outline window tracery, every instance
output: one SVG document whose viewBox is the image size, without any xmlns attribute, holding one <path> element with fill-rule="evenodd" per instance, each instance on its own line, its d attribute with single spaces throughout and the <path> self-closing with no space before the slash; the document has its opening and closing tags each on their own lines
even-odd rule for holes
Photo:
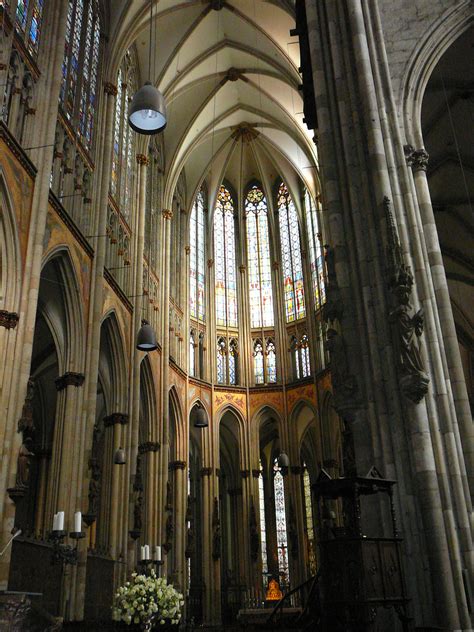
<svg viewBox="0 0 474 632">
<path fill-rule="evenodd" d="M 307 189 L 305 189 L 304 197 L 305 205 L 305 212 L 307 229 L 310 260 L 310 264 L 315 308 L 319 309 L 325 301 L 324 257 L 321 242 L 321 236 L 318 218 L 318 209 L 312 197 Z"/>
<path fill-rule="evenodd" d="M 277 547 L 279 572 L 281 585 L 285 586 L 289 585 L 289 575 L 288 544 L 286 519 L 285 500 L 284 481 L 282 472 L 277 459 L 275 459 L 273 467 L 274 481 L 275 514 L 276 520 L 276 525 Z"/>
<path fill-rule="evenodd" d="M 303 463 L 303 491 L 305 515 L 305 528 L 307 540 L 307 550 L 309 570 L 311 575 L 315 575 L 317 571 L 316 556 L 316 543 L 315 536 L 311 491 L 311 482 L 309 473 L 305 463 Z"/>
<path fill-rule="evenodd" d="M 302 258 L 300 237 L 297 212 L 293 201 L 285 183 L 281 182 L 278 191 L 277 202 L 280 236 L 283 276 L 286 322 L 289 323 L 304 318 L 306 314 L 304 288 Z"/>
<path fill-rule="evenodd" d="M 204 204 L 204 192 L 202 188 L 199 192 L 193 205 L 190 220 L 190 233 L 189 237 L 190 249 L 190 316 L 201 321 L 205 321 L 205 238 L 206 228 Z"/>
<path fill-rule="evenodd" d="M 20 36 L 25 42 L 28 51 L 33 57 L 37 56 L 38 52 L 42 21 L 44 0 L 18 0 L 15 15 L 15 29 Z M 7 9 L 10 3 L 6 3 Z"/>
<path fill-rule="evenodd" d="M 263 327 L 273 327 L 274 323 L 270 249 L 267 202 L 263 191 L 259 185 L 255 184 L 249 188 L 245 200 L 245 215 L 246 221 L 249 286 L 250 319 L 252 328 Z"/>
<path fill-rule="evenodd" d="M 263 350 L 263 346 L 261 340 L 257 339 L 254 343 L 253 348 L 254 362 L 254 366 L 255 384 L 264 384 L 264 367 Z"/>
<path fill-rule="evenodd" d="M 238 320 L 237 311 L 237 285 L 236 264 L 234 203 L 231 192 L 222 184 L 218 192 L 214 216 L 214 247 L 215 269 L 215 292 L 216 320 L 217 326 L 230 327 L 237 327 Z"/>
<path fill-rule="evenodd" d="M 62 77 L 60 89 L 60 104 L 66 118 L 75 130 L 82 143 L 89 151 L 92 147 L 95 117 L 97 110 L 97 88 L 100 46 L 100 19 L 99 8 L 97 0 L 69 0 L 65 40 L 65 48 L 62 66 Z"/>
</svg>

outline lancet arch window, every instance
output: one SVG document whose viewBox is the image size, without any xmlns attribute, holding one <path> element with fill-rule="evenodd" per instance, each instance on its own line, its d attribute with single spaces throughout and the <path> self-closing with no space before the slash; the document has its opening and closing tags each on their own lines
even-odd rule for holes
<svg viewBox="0 0 474 632">
<path fill-rule="evenodd" d="M 133 183 L 135 170 L 134 166 L 135 156 L 135 136 L 128 123 L 128 107 L 137 86 L 136 78 L 137 74 L 135 58 L 131 51 L 127 51 L 117 76 L 117 92 L 115 108 L 111 182 L 110 187 L 112 195 L 126 221 L 130 222 L 130 217 Z"/>
<path fill-rule="evenodd" d="M 237 307 L 237 286 L 236 263 L 234 201 L 229 189 L 222 184 L 218 192 L 214 216 L 214 249 L 215 271 L 215 295 L 216 323 L 218 327 L 237 327 L 238 322 Z"/>
<path fill-rule="evenodd" d="M 289 191 L 285 183 L 281 182 L 278 189 L 277 202 L 281 249 L 284 292 L 285 314 L 287 323 L 304 318 L 306 314 L 301 246 L 297 212 Z"/>
<path fill-rule="evenodd" d="M 18 0 L 15 15 L 15 29 L 24 41 L 29 52 L 32 56 L 36 57 L 38 52 L 42 21 L 44 0 Z M 0 6 L 6 3 L 0 2 Z"/>
<path fill-rule="evenodd" d="M 310 476 L 306 464 L 303 462 L 303 475 L 302 479 L 303 485 L 303 492 L 305 516 L 305 529 L 307 549 L 307 555 L 309 570 L 311 575 L 315 575 L 317 570 L 316 553 L 316 544 L 314 524 L 313 510 L 311 492 L 311 485 Z"/>
<path fill-rule="evenodd" d="M 238 361 L 239 357 L 238 342 L 237 338 L 232 338 L 227 342 L 226 338 L 222 336 L 219 336 L 217 342 L 217 383 L 222 384 L 236 385 L 238 382 Z"/>
<path fill-rule="evenodd" d="M 278 464 L 278 459 L 274 459 L 273 471 L 274 478 L 273 482 L 275 503 L 276 531 L 277 547 L 279 573 L 281 585 L 285 586 L 289 585 L 289 571 L 288 548 L 287 525 L 286 520 L 285 499 L 284 480 L 281 468 Z"/>
<path fill-rule="evenodd" d="M 270 246 L 268 222 L 268 211 L 266 199 L 262 189 L 258 184 L 253 184 L 249 189 L 246 196 L 244 207 L 246 223 L 248 274 L 249 288 L 250 322 L 252 328 L 273 327 L 274 319 L 271 269 Z"/>
<path fill-rule="evenodd" d="M 257 338 L 253 343 L 254 374 L 255 384 L 274 383 L 276 382 L 276 353 L 275 344 L 273 338 L 267 338 L 263 343 L 261 338 Z"/>
<path fill-rule="evenodd" d="M 97 111 L 97 94 L 100 47 L 100 14 L 97 0 L 69 0 L 61 83 L 60 90 L 60 104 L 66 118 L 74 128 L 82 143 L 87 149 L 91 150 L 94 134 L 94 124 Z"/>
<path fill-rule="evenodd" d="M 305 212 L 309 249 L 312 287 L 315 304 L 315 308 L 319 309 L 325 301 L 324 257 L 321 242 L 321 235 L 318 218 L 318 209 L 309 191 L 306 188 L 304 194 Z"/>
<path fill-rule="evenodd" d="M 196 334 L 194 330 L 191 330 L 189 341 L 189 373 L 192 377 L 196 375 L 196 349 L 197 345 L 196 340 Z"/>
<path fill-rule="evenodd" d="M 261 549 L 262 571 L 264 586 L 267 580 L 268 570 L 267 541 L 266 532 L 265 502 L 263 468 L 260 460 L 259 465 L 258 490 L 259 488 L 259 519 L 260 531 Z"/>
<path fill-rule="evenodd" d="M 203 322 L 205 319 L 205 244 L 206 224 L 204 201 L 205 200 L 203 188 L 198 193 L 192 208 L 190 219 L 190 232 L 189 236 L 190 252 L 190 311 L 191 317 Z"/>
</svg>

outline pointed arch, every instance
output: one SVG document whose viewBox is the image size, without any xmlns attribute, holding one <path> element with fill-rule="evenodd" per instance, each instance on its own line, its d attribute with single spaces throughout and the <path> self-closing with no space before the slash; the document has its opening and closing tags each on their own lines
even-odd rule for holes
<svg viewBox="0 0 474 632">
<path fill-rule="evenodd" d="M 139 431 L 139 444 L 143 443 L 147 441 L 154 440 L 157 435 L 157 408 L 154 379 L 149 357 L 145 356 L 140 364 L 140 408 Z"/>
<path fill-rule="evenodd" d="M 13 312 L 18 312 L 19 308 L 19 302 L 22 273 L 22 261 L 16 219 L 13 211 L 14 207 L 13 203 L 3 170 L 0 165 L 0 207 L 2 210 L 0 217 L 0 304 L 2 309 Z"/>
<path fill-rule="evenodd" d="M 127 401 L 126 399 L 128 390 L 126 386 L 128 382 L 127 360 L 125 350 L 124 338 L 115 310 L 111 310 L 103 316 L 101 327 L 101 337 L 99 361 L 99 377 L 102 381 L 103 385 L 107 388 L 106 405 L 106 409 L 108 414 L 115 412 L 125 412 L 127 408 Z"/>
</svg>

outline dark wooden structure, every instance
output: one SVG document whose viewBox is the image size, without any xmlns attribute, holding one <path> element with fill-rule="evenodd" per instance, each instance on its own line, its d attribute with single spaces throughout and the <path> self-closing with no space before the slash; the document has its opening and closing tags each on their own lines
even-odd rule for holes
<svg viewBox="0 0 474 632">
<path fill-rule="evenodd" d="M 408 613 L 409 600 L 406 593 L 401 557 L 401 539 L 398 535 L 393 500 L 393 489 L 395 481 L 382 478 L 374 467 L 366 477 L 353 477 L 332 479 L 324 470 L 313 487 L 318 506 L 320 533 L 320 568 L 321 630 L 325 632 L 374 632 L 385 629 L 379 620 L 389 608 L 396 613 L 395 622 L 399 619 L 399 628 L 405 632 L 413 631 L 413 625 Z M 365 534 L 362 511 L 364 499 L 379 493 L 387 495 L 388 503 L 379 502 L 378 508 L 388 504 L 391 537 L 375 537 Z M 329 509 L 331 505 L 336 506 L 336 500 L 342 508 L 343 526 L 338 526 L 334 523 L 335 513 Z"/>
</svg>

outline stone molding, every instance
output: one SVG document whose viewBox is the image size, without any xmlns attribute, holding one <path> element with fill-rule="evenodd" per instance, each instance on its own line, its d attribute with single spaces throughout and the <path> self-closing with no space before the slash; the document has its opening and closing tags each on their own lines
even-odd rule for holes
<svg viewBox="0 0 474 632">
<path fill-rule="evenodd" d="M 202 469 L 201 467 L 200 473 L 201 477 L 204 476 L 208 476 L 212 475 L 213 471 L 213 468 L 209 467 L 203 467 Z"/>
<path fill-rule="evenodd" d="M 67 372 L 55 379 L 56 390 L 59 391 L 64 390 L 66 387 L 71 386 L 79 387 L 83 385 L 85 379 L 85 375 L 81 373 L 75 372 Z"/>
<path fill-rule="evenodd" d="M 129 416 L 128 414 L 116 412 L 104 417 L 103 422 L 104 420 L 104 427 L 109 427 L 119 423 L 124 425 L 128 424 L 129 420 Z"/>
<path fill-rule="evenodd" d="M 143 166 L 148 166 L 149 162 L 148 157 L 145 155 L 140 153 L 136 155 L 136 160 L 138 165 Z"/>
<path fill-rule="evenodd" d="M 169 209 L 163 209 L 162 212 L 162 216 L 166 219 L 167 219 L 171 220 L 173 216 L 173 211 Z"/>
<path fill-rule="evenodd" d="M 429 159 L 429 155 L 427 151 L 423 148 L 416 150 L 413 146 L 408 144 L 404 146 L 404 150 L 406 161 L 408 166 L 412 168 L 415 173 L 419 171 L 426 171 L 428 166 Z"/>
<path fill-rule="evenodd" d="M 19 320 L 19 315 L 15 312 L 9 312 L 5 310 L 0 310 L 0 326 L 1 326 L 7 329 L 15 329 L 17 324 Z"/>
</svg>

